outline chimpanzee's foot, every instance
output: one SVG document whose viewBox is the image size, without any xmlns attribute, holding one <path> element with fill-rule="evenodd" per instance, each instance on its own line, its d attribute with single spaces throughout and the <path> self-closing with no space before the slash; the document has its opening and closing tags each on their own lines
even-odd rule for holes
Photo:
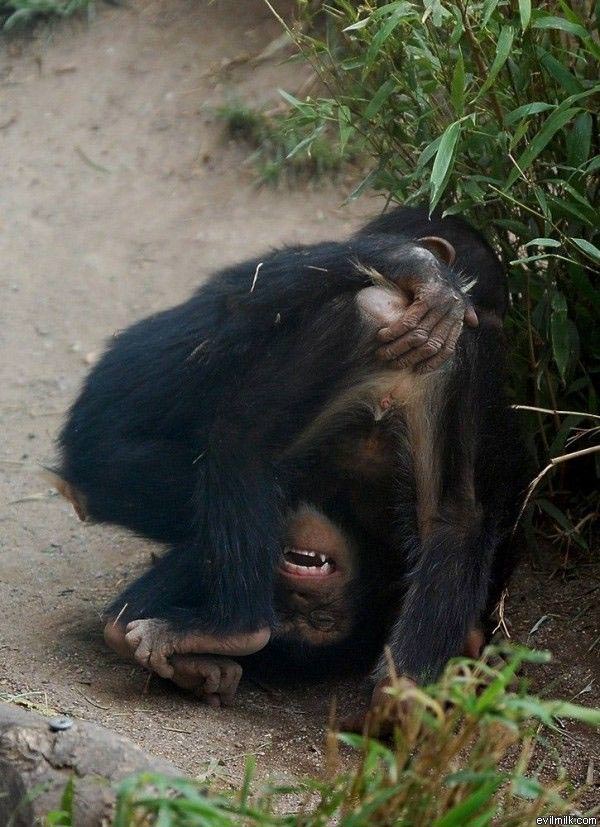
<svg viewBox="0 0 600 827">
<path fill-rule="evenodd" d="M 343 718 L 341 722 L 341 730 L 361 733 L 366 731 L 376 737 L 388 734 L 392 731 L 392 724 L 396 724 L 408 716 L 410 709 L 410 697 L 401 702 L 388 694 L 387 689 L 395 684 L 390 678 L 384 678 L 377 683 L 372 691 L 368 705 L 363 701 L 358 710 Z M 474 627 L 468 632 L 462 655 L 475 660 L 481 656 L 485 641 L 485 634 L 480 628 Z M 410 696 L 410 686 L 418 686 L 411 678 L 401 676 L 404 686 Z"/>
<path fill-rule="evenodd" d="M 168 622 L 157 619 L 144 619 L 130 622 L 126 627 L 116 621 L 109 621 L 104 628 L 105 642 L 122 657 L 134 660 L 144 667 L 152 670 L 164 678 L 175 680 L 175 669 L 170 659 L 176 655 L 203 655 L 207 654 L 241 656 L 248 655 L 260 650 L 268 643 L 270 636 L 270 629 L 264 629 L 249 633 L 238 633 L 223 637 L 194 632 L 179 632 L 173 629 Z"/>
<path fill-rule="evenodd" d="M 172 679 L 175 684 L 184 689 L 191 691 L 200 699 L 213 708 L 230 705 L 233 701 L 242 675 L 242 668 L 239 663 L 226 657 L 215 655 L 173 655 L 170 661 L 174 671 Z"/>
</svg>

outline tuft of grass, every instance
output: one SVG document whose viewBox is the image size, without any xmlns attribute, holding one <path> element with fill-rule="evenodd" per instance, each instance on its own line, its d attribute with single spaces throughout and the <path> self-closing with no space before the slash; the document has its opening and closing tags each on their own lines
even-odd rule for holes
<svg viewBox="0 0 600 827">
<path fill-rule="evenodd" d="M 83 9 L 89 8 L 94 0 L 0 0 L 0 27 L 8 30 L 14 27 L 28 25 L 38 18 L 49 17 L 67 17 Z"/>
<path fill-rule="evenodd" d="M 439 683 L 423 689 L 401 678 L 392 677 L 388 700 L 370 722 L 369 732 L 386 730 L 385 741 L 370 735 L 329 733 L 329 766 L 335 769 L 339 750 L 350 748 L 355 755 L 351 771 L 334 772 L 324 779 L 308 779 L 286 786 L 260 786 L 253 783 L 254 764 L 248 761 L 245 779 L 236 794 L 212 793 L 204 784 L 152 774 L 142 774 L 126 779 L 119 788 L 113 827 L 227 827 L 269 825 L 276 827 L 388 827 L 530 827 L 539 817 L 579 812 L 578 795 L 561 769 L 547 761 L 548 745 L 542 741 L 544 729 L 557 730 L 557 722 L 566 717 L 600 729 L 600 711 L 565 702 L 543 700 L 528 694 L 525 684 L 516 677 L 523 663 L 547 662 L 549 655 L 514 646 L 500 650 L 489 649 L 483 661 L 458 659 L 450 663 Z M 293 794 L 301 803 L 295 813 L 286 813 L 286 796 Z M 68 821 L 49 820 L 48 824 L 70 826 Z"/>
<path fill-rule="evenodd" d="M 290 183 L 308 180 L 314 181 L 324 178 L 335 178 L 345 166 L 354 162 L 357 156 L 353 151 L 343 150 L 332 131 L 320 126 L 315 130 L 306 130 L 291 123 L 282 112 L 270 114 L 240 103 L 226 104 L 217 110 L 218 117 L 224 122 L 227 135 L 234 140 L 244 143 L 253 150 L 248 160 L 255 168 L 260 181 L 274 186 L 282 181 Z"/>
</svg>

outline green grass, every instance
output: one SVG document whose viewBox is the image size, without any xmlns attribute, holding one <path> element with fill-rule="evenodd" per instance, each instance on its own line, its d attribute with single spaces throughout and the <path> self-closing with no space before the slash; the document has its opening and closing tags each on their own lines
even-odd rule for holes
<svg viewBox="0 0 600 827">
<path fill-rule="evenodd" d="M 516 677 L 522 664 L 548 661 L 548 655 L 518 647 L 489 651 L 483 663 L 462 659 L 451 662 L 440 682 L 423 690 L 396 678 L 386 707 L 371 721 L 372 729 L 388 727 L 387 740 L 357 735 L 329 733 L 328 765 L 334 769 L 326 779 L 307 779 L 285 786 L 264 786 L 253 782 L 254 763 L 248 762 L 245 779 L 236 793 L 225 794 L 189 780 L 144 774 L 127 779 L 120 785 L 113 827 L 218 827 L 271 825 L 275 827 L 387 827 L 531 827 L 537 817 L 579 811 L 578 796 L 560 767 L 557 755 L 548 744 L 547 736 L 562 719 L 572 719 L 600 729 L 600 711 L 564 702 L 543 700 L 528 694 L 525 683 Z M 71 827 L 73 788 L 66 788 L 61 810 L 49 815 L 47 824 Z M 344 772 L 335 771 L 339 751 L 353 750 L 352 770 Z M 285 812 L 290 793 L 301 803 L 297 812 Z"/>
<path fill-rule="evenodd" d="M 94 0 L 0 0 L 0 25 L 4 30 L 27 25 L 39 18 L 46 17 L 68 17 L 76 12 L 88 8 Z"/>
<path fill-rule="evenodd" d="M 304 181 L 315 181 L 325 178 L 334 180 L 343 168 L 356 160 L 355 153 L 346 149 L 343 153 L 335 133 L 324 127 L 319 127 L 316 135 L 294 125 L 282 114 L 271 115 L 240 103 L 223 105 L 218 111 L 218 117 L 223 121 L 229 137 L 246 145 L 252 150 L 247 162 L 255 168 L 260 183 L 272 185 L 282 182 L 293 183 Z"/>
</svg>

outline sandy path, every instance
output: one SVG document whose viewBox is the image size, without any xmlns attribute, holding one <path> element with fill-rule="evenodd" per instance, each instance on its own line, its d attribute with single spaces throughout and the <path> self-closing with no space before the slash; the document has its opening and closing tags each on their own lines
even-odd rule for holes
<svg viewBox="0 0 600 827">
<path fill-rule="evenodd" d="M 261 767 L 279 776 L 317 768 L 321 761 L 323 728 L 332 688 L 268 692 L 246 685 L 236 708 L 218 713 L 153 683 L 143 695 L 145 677 L 138 671 L 117 661 L 102 645 L 97 615 L 106 600 L 150 555 L 151 547 L 112 528 L 81 525 L 68 505 L 51 495 L 36 469 L 53 456 L 52 442 L 62 416 L 87 369 L 86 357 L 97 352 L 106 336 L 135 319 L 182 299 L 211 269 L 277 244 L 343 236 L 372 207 L 366 199 L 351 211 L 340 208 L 341 190 L 258 191 L 252 184 L 241 149 L 225 145 L 211 109 L 225 99 L 270 100 L 277 86 L 298 87 L 298 68 L 269 63 L 213 74 L 222 61 L 262 50 L 280 31 L 259 1 L 159 0 L 119 9 L 98 5 L 96 19 L 40 28 L 32 39 L 0 43 L 0 239 L 2 390 L 0 601 L 3 612 L 0 635 L 0 693 L 45 693 L 50 707 L 110 726 L 196 775 L 209 767 L 226 781 L 240 778 L 245 753 L 256 752 Z M 573 695 L 588 684 L 596 655 L 584 652 L 598 634 L 598 617 L 590 610 L 573 630 L 553 620 L 541 628 L 542 643 L 564 649 L 566 693 Z M 513 603 L 515 629 L 524 633 L 548 610 L 548 600 L 583 600 L 598 571 L 585 568 L 585 579 L 565 583 L 563 595 L 529 571 L 520 578 Z M 571 763 L 580 782 L 594 747 L 585 740 Z M 596 684 L 583 700 L 599 700 Z M 29 699 L 40 704 L 43 694 L 28 694 Z"/>
</svg>

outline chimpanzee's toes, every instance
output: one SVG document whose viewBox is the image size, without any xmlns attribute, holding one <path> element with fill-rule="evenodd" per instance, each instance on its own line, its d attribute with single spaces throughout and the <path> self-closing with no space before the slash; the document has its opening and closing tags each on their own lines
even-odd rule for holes
<svg viewBox="0 0 600 827">
<path fill-rule="evenodd" d="M 144 619 L 130 622 L 127 626 L 125 637 L 134 658 L 144 668 L 150 669 L 163 678 L 170 679 L 173 675 L 173 669 L 168 660 L 173 651 L 172 640 L 164 633 L 167 627 L 164 622 L 153 619 Z"/>
<path fill-rule="evenodd" d="M 108 647 L 124 658 L 130 658 L 132 653 L 126 638 L 126 631 L 124 626 L 111 618 L 106 624 L 103 631 L 104 640 Z"/>
</svg>

